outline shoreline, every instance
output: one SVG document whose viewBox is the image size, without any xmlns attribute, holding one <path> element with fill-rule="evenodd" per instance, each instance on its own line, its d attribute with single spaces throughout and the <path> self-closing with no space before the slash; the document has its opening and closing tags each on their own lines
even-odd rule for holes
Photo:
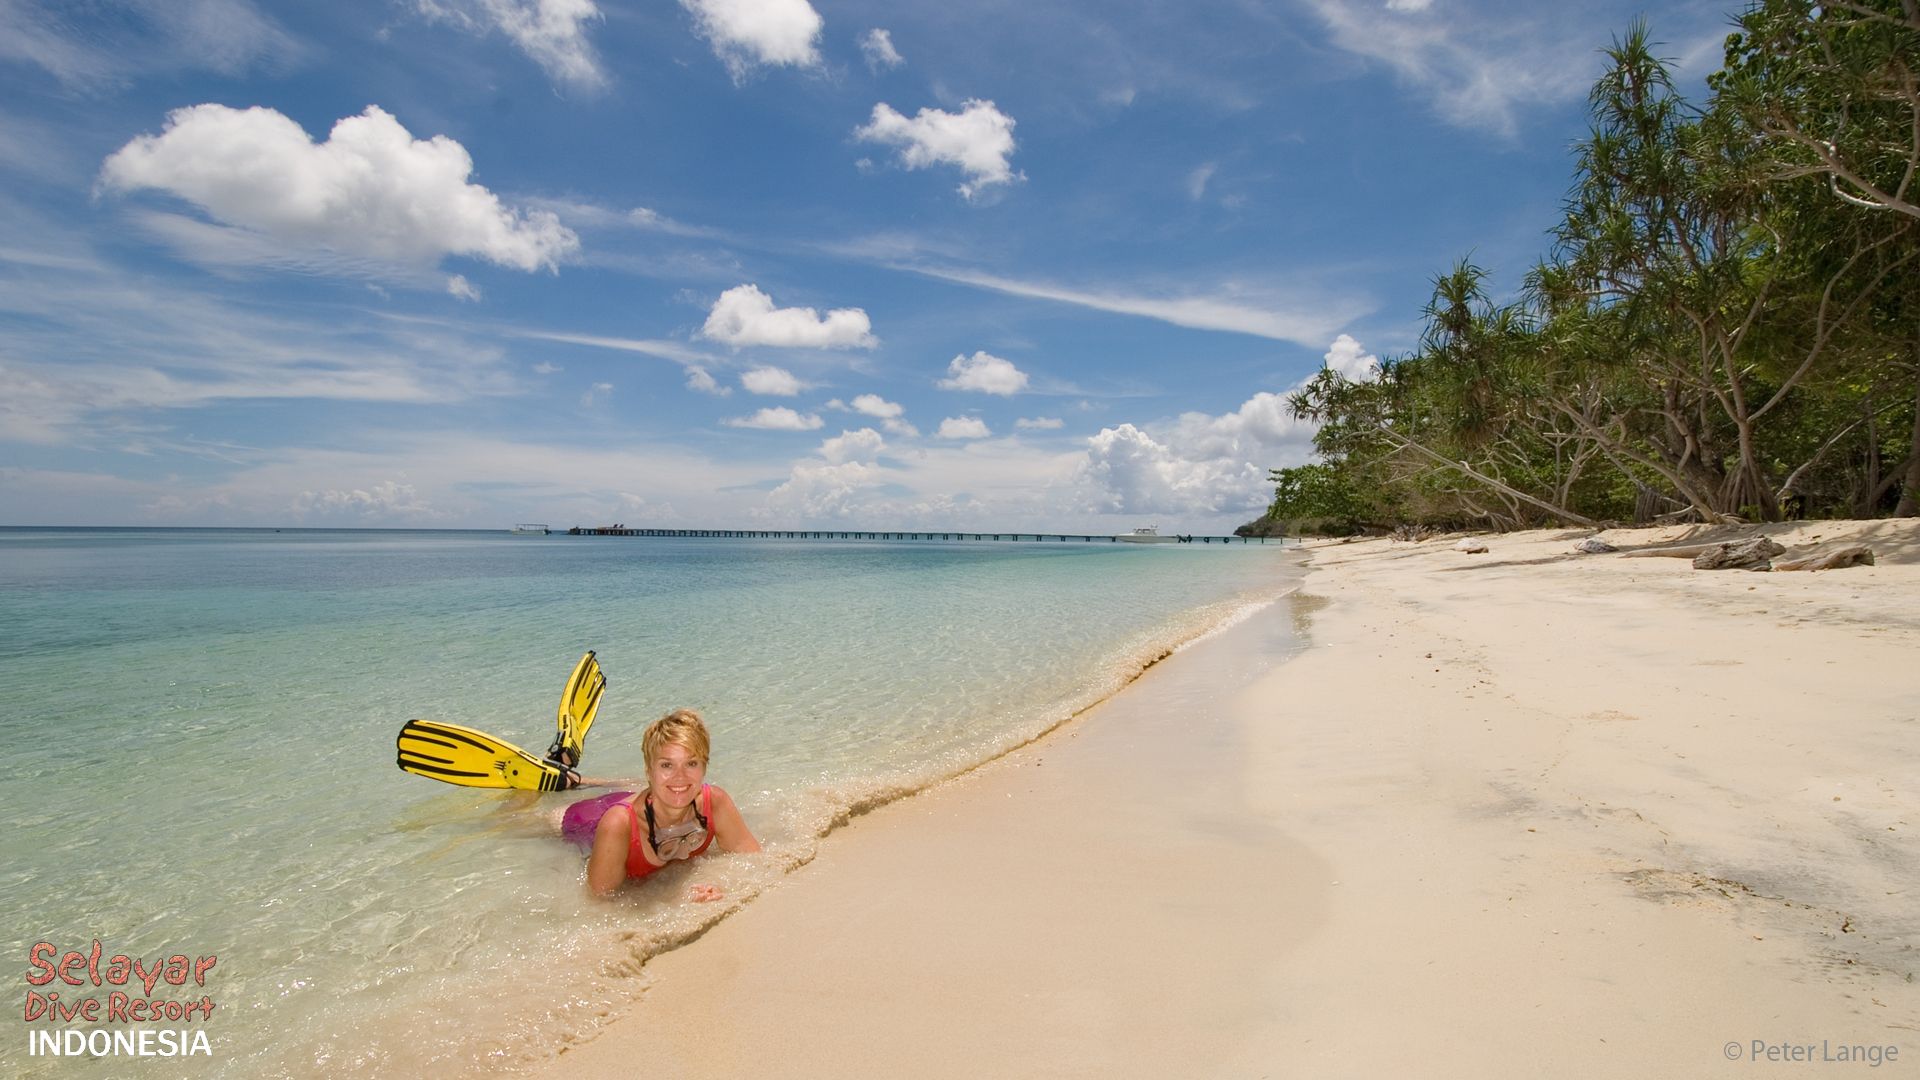
<svg viewBox="0 0 1920 1080">
<path fill-rule="evenodd" d="M 1051 735 L 923 794 L 879 808 L 824 840 L 812 867 L 711 928 L 699 944 L 651 960 L 646 993 L 588 1043 L 563 1050 L 544 1075 L 616 1075 L 639 1060 L 692 1075 L 1048 1074 L 1415 1075 L 1733 1075 L 1771 1047 L 1804 1042 L 1899 1047 L 1899 1060 L 1920 1060 L 1920 925 L 1908 911 L 1920 888 L 1920 787 L 1910 755 L 1920 692 L 1897 674 L 1920 641 L 1920 536 L 1910 523 L 1809 523 L 1782 530 L 1789 540 L 1866 530 L 1882 564 L 1810 575 L 1695 572 L 1682 560 L 1565 556 L 1577 534 L 1549 531 L 1492 538 L 1488 556 L 1379 540 L 1314 545 L 1308 582 L 1296 597 L 1178 654 Z M 1259 632 L 1281 618 L 1312 623 L 1299 656 L 1259 655 Z M 1193 811 L 1171 821 L 1139 793 L 1177 792 Z M 1616 543 L 1686 535 L 1670 528 L 1609 535 Z"/>
</svg>

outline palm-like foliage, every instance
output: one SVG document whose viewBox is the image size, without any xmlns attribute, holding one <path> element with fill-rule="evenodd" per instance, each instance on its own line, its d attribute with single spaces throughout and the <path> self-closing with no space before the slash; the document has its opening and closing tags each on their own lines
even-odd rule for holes
<svg viewBox="0 0 1920 1080">
<path fill-rule="evenodd" d="M 1326 370 L 1293 397 L 1296 415 L 1319 422 L 1320 472 L 1279 471 L 1277 507 L 1336 506 L 1346 522 L 1407 520 L 1505 525 L 1683 514 L 1709 520 L 1800 512 L 1875 514 L 1897 493 L 1897 513 L 1914 513 L 1920 474 L 1920 215 L 1910 212 L 1920 186 L 1920 8 L 1911 0 L 1862 0 L 1817 6 L 1803 0 L 1762 0 L 1744 15 L 1708 103 L 1698 108 L 1679 96 L 1645 26 L 1637 23 L 1608 52 L 1609 66 L 1590 94 L 1591 132 L 1575 151 L 1575 172 L 1548 258 L 1528 275 L 1522 297 L 1507 305 L 1488 297 L 1486 271 L 1464 259 L 1435 280 L 1418 349 L 1383 363 L 1379 379 L 1356 384 Z"/>
</svg>

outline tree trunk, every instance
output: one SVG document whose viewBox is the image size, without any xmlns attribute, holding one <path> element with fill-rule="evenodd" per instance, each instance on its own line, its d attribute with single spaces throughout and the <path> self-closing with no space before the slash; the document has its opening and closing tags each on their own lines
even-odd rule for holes
<svg viewBox="0 0 1920 1080">
<path fill-rule="evenodd" d="M 1909 517 L 1920 516 L 1920 363 L 1916 363 L 1916 390 L 1915 413 L 1910 442 L 1911 453 L 1909 457 L 1901 495 L 1894 513 L 1896 517 Z M 1916 360 L 1920 360 L 1920 343 L 1915 343 Z"/>
<path fill-rule="evenodd" d="M 1591 528 L 1600 528 L 1599 524 L 1590 519 L 1522 492 L 1481 473 L 1464 461 L 1452 461 L 1415 441 L 1390 429 L 1383 424 L 1376 424 L 1376 429 L 1391 441 L 1397 442 L 1401 448 L 1410 449 L 1444 467 L 1458 472 L 1496 492 L 1502 492 L 1528 504 L 1544 510 L 1558 519 Z"/>
</svg>

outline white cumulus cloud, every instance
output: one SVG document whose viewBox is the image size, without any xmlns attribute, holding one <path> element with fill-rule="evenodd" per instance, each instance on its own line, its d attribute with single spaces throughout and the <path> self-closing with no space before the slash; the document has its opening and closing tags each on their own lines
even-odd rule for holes
<svg viewBox="0 0 1920 1080">
<path fill-rule="evenodd" d="M 823 426 L 823 420 L 816 414 L 801 414 L 788 407 L 770 407 L 761 409 L 750 416 L 727 419 L 724 423 L 731 427 L 771 430 L 800 431 L 817 430 Z"/>
<path fill-rule="evenodd" d="M 830 462 L 837 463 L 856 460 L 861 461 L 872 461 L 884 448 L 885 444 L 881 435 L 872 428 L 862 428 L 854 431 L 843 431 L 840 435 L 824 440 L 819 448 L 819 455 Z"/>
<path fill-rule="evenodd" d="M 884 69 L 894 69 L 904 64 L 904 59 L 894 46 L 889 31 L 882 28 L 873 28 L 860 38 L 860 46 L 870 70 L 877 72 Z"/>
<path fill-rule="evenodd" d="M 602 17 L 593 0 L 416 0 L 416 10 L 430 18 L 451 22 L 473 32 L 501 31 L 556 81 L 582 89 L 600 89 L 607 81 L 586 33 L 587 24 Z"/>
<path fill-rule="evenodd" d="M 694 17 L 697 32 L 708 40 L 736 83 L 745 79 L 755 65 L 808 68 L 820 66 L 821 59 L 816 46 L 824 20 L 807 0 L 680 0 L 683 7 Z"/>
<path fill-rule="evenodd" d="M 1304 463 L 1311 456 L 1312 425 L 1292 418 L 1283 395 L 1261 391 L 1232 412 L 1217 416 L 1192 412 L 1146 430 L 1127 422 L 1105 429 L 1089 439 L 1079 475 L 1090 508 L 1098 512 L 1173 514 L 1201 514 L 1254 511 L 1264 506 L 1272 495 L 1268 469 Z"/>
<path fill-rule="evenodd" d="M 970 200 L 985 188 L 1024 178 L 1012 169 L 1008 160 L 1017 147 L 1012 132 L 1016 121 L 999 110 L 992 101 L 968 99 L 957 114 L 934 108 L 923 108 L 911 119 L 884 103 L 875 104 L 869 122 L 853 132 L 858 139 L 897 147 L 901 163 L 910 170 L 945 164 L 959 167 L 967 179 L 957 189 Z"/>
<path fill-rule="evenodd" d="M 771 366 L 753 368 L 742 375 L 741 382 L 744 388 L 751 393 L 772 396 L 796 396 L 803 390 L 800 381 L 787 370 Z"/>
<path fill-rule="evenodd" d="M 697 365 L 688 367 L 686 384 L 689 389 L 717 396 L 726 396 L 731 394 L 731 388 L 718 383 L 708 371 Z"/>
<path fill-rule="evenodd" d="M 416 492 L 414 485 L 391 481 L 384 481 L 364 488 L 305 490 L 293 501 L 292 509 L 296 517 L 303 519 L 314 518 L 364 520 L 380 518 L 430 519 L 440 515 Z"/>
<path fill-rule="evenodd" d="M 1064 422 L 1061 418 L 1047 417 L 1038 417 L 1034 418 L 1018 418 L 1015 423 L 1016 429 L 1033 430 L 1058 430 L 1064 427 Z"/>
<path fill-rule="evenodd" d="M 856 503 L 862 492 L 882 486 L 887 480 L 882 470 L 875 465 L 859 461 L 832 463 L 802 461 L 793 466 L 789 479 L 767 494 L 767 507 L 770 512 L 795 516 L 805 519 L 847 518 L 858 510 Z"/>
<path fill-rule="evenodd" d="M 1010 361 L 982 351 L 977 351 L 971 357 L 957 356 L 948 365 L 949 377 L 941 380 L 936 384 L 942 389 L 979 392 L 1002 396 L 1011 396 L 1025 390 L 1030 378 Z"/>
<path fill-rule="evenodd" d="M 448 277 L 446 282 L 447 292 L 458 299 L 474 302 L 481 300 L 481 293 L 477 286 L 472 285 L 464 275 L 455 274 Z"/>
<path fill-rule="evenodd" d="M 887 401 L 879 395 L 869 393 L 856 396 L 851 403 L 852 410 L 881 420 L 883 428 L 890 434 L 911 438 L 919 435 L 918 429 L 903 418 L 904 407 L 897 403 Z"/>
<path fill-rule="evenodd" d="M 903 415 L 904 407 L 900 404 L 887 401 L 879 395 L 869 393 L 856 396 L 851 403 L 851 408 L 855 411 L 868 416 L 883 419 L 899 418 Z"/>
<path fill-rule="evenodd" d="M 468 182 L 474 163 L 463 146 L 447 136 L 417 140 L 392 116 L 376 106 L 335 124 L 326 142 L 316 144 L 296 122 L 273 109 L 202 104 L 173 110 L 161 135 L 141 135 L 105 159 L 101 185 L 112 191 L 161 190 L 194 204 L 215 219 L 279 246 L 321 249 L 393 263 L 428 266 L 449 255 L 465 255 L 525 271 L 553 269 L 580 244 L 551 212 L 512 210 L 485 187 Z"/>
<path fill-rule="evenodd" d="M 736 348 L 759 345 L 782 347 L 828 348 L 871 348 L 878 344 L 865 311 L 858 308 L 832 309 L 823 317 L 813 308 L 775 308 L 772 298 L 750 283 L 726 290 L 715 302 L 700 334 Z"/>
<path fill-rule="evenodd" d="M 1337 336 L 1324 355 L 1325 366 L 1352 382 L 1371 381 L 1379 375 L 1379 361 L 1377 356 L 1365 353 L 1363 347 L 1351 336 L 1343 333 Z"/>
<path fill-rule="evenodd" d="M 950 417 L 942 420 L 937 432 L 938 437 L 948 439 L 978 439 L 990 437 L 991 433 L 987 425 L 977 417 Z"/>
</svg>

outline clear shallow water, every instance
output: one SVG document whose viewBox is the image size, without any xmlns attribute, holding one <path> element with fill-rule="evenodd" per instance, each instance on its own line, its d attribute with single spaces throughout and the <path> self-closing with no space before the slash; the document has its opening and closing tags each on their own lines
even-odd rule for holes
<svg viewBox="0 0 1920 1080">
<path fill-rule="evenodd" d="M 689 881 L 719 882 L 737 903 L 811 858 L 816 839 L 852 811 L 919 789 L 1030 739 L 1114 690 L 1171 647 L 1289 588 L 1300 572 L 1279 546 L 829 542 L 541 537 L 472 533 L 64 530 L 0 529 L 0 722 L 8 739 L 10 780 L 0 792 L 0 907 L 18 913 L 5 947 L 20 966 L 34 941 L 140 955 L 218 954 L 206 984 L 171 996 L 215 999 L 213 1065 L 192 1072 L 241 1076 L 505 1069 L 544 1058 L 640 990 L 643 959 L 684 939 L 731 906 L 680 903 Z M 407 717 L 450 719 L 544 750 L 562 682 L 583 649 L 597 648 L 610 685 L 587 748 L 588 775 L 640 776 L 639 731 L 671 707 L 700 708 L 716 738 L 710 779 L 732 791 L 768 853 L 674 867 L 604 905 L 584 899 L 581 856 L 554 839 L 549 818 L 572 799 L 458 790 L 397 771 L 392 738 Z M 129 1060 L 24 1059 L 24 1023 L 0 1053 L 31 1075 L 120 1073 Z"/>
</svg>

